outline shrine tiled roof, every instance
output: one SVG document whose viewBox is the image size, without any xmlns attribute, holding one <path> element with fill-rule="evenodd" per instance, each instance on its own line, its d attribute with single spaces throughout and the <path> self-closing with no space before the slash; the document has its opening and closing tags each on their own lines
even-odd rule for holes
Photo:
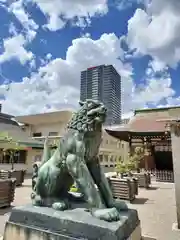
<svg viewBox="0 0 180 240">
<path fill-rule="evenodd" d="M 107 133 L 115 137 L 117 137 L 123 140 L 128 141 L 128 134 L 132 133 L 136 134 L 145 133 L 162 133 L 166 131 L 167 131 L 166 124 L 166 122 L 164 121 L 160 121 L 162 118 L 162 116 L 147 116 L 149 115 L 142 116 L 136 115 L 128 122 L 130 123 L 122 125 L 116 126 L 111 126 L 106 128 Z"/>
<path fill-rule="evenodd" d="M 138 117 L 138 116 L 135 118 L 131 120 L 128 125 L 129 131 L 134 132 L 165 132 L 166 130 L 166 123 L 162 121 L 157 121 L 163 118 L 161 117 L 147 117 L 149 116 L 143 117 Z"/>
<path fill-rule="evenodd" d="M 115 131 L 122 131 L 139 132 L 162 132 L 166 131 L 166 125 L 164 121 L 157 121 L 163 118 L 161 116 L 159 117 L 137 116 L 134 116 L 129 122 L 128 124 L 122 125 L 117 126 L 107 127 L 107 129 Z"/>
</svg>

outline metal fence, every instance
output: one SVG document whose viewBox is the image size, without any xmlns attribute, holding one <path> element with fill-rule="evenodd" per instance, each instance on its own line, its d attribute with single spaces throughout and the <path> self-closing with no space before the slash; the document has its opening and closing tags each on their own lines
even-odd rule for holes
<svg viewBox="0 0 180 240">
<path fill-rule="evenodd" d="M 167 182 L 174 183 L 174 175 L 173 171 L 159 170 L 151 170 L 147 172 L 150 172 L 152 176 L 154 176 L 156 181 L 159 182 Z"/>
</svg>

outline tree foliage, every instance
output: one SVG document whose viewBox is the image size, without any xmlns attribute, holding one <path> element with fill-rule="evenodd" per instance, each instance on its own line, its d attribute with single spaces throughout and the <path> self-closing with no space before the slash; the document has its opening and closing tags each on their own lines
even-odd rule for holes
<svg viewBox="0 0 180 240">
<path fill-rule="evenodd" d="M 131 155 L 129 155 L 128 159 L 124 161 L 120 158 L 119 159 L 117 162 L 116 169 L 117 173 L 123 174 L 124 173 L 128 173 L 134 170 L 137 170 L 139 166 L 139 164 L 144 154 L 144 149 L 140 147 L 136 147 L 133 154 Z"/>
<path fill-rule="evenodd" d="M 5 143 L 6 147 L 3 148 L 3 154 L 8 155 L 9 155 L 11 166 L 12 171 L 14 168 L 14 158 L 15 154 L 19 154 L 19 151 L 25 149 L 26 147 L 22 145 L 19 144 L 18 141 L 14 140 L 12 137 L 11 138 L 7 132 L 0 132 L 0 141 L 1 143 Z"/>
<path fill-rule="evenodd" d="M 139 167 L 140 162 L 144 155 L 144 149 L 141 147 L 137 147 L 134 149 L 134 153 L 129 157 L 128 161 L 130 165 L 131 170 L 137 170 Z"/>
<path fill-rule="evenodd" d="M 127 164 L 125 164 L 127 163 L 122 160 L 120 158 L 117 162 L 116 167 L 116 172 L 122 174 L 127 172 L 128 168 Z"/>
</svg>

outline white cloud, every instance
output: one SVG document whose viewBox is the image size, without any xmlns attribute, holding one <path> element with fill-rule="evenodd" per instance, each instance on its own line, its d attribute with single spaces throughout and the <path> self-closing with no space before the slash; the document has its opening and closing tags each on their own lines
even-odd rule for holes
<svg viewBox="0 0 180 240">
<path fill-rule="evenodd" d="M 31 40 L 35 37 L 36 33 L 36 31 L 38 28 L 38 26 L 33 19 L 31 19 L 28 13 L 25 9 L 23 5 L 23 0 L 19 0 L 12 3 L 9 8 L 9 11 L 13 13 L 22 25 L 27 32 L 27 36 L 29 40 Z"/>
<path fill-rule="evenodd" d="M 0 64 L 4 63 L 5 62 L 9 61 L 12 59 L 16 59 L 21 62 L 20 63 L 24 65 L 27 61 L 29 61 L 33 59 L 33 55 L 32 52 L 26 50 L 24 47 L 26 45 L 26 41 L 23 35 L 19 34 L 20 35 L 16 35 L 11 38 L 8 38 L 3 41 L 4 50 L 2 54 L 0 56 Z"/>
<path fill-rule="evenodd" d="M 48 22 L 46 26 L 48 28 L 53 31 L 55 31 L 59 29 L 64 27 L 68 20 L 72 21 L 72 23 L 77 25 L 82 26 L 89 24 L 90 22 L 91 17 L 93 17 L 97 15 L 103 15 L 107 13 L 108 9 L 107 0 L 75 0 L 77 1 L 71 0 L 45 0 L 47 1 L 41 0 L 33 0 L 41 10 L 47 17 Z"/>
<path fill-rule="evenodd" d="M 171 83 L 172 83 L 171 79 L 169 75 L 165 76 L 162 76 L 158 78 L 157 77 L 147 78 L 147 81 L 145 86 L 143 90 L 139 91 L 137 91 L 135 97 L 134 96 L 134 101 L 141 104 L 143 98 L 144 103 L 149 104 L 154 104 L 155 106 L 159 104 L 160 101 L 165 100 L 169 97 L 173 97 L 175 93 L 175 92 L 171 87 Z"/>
<path fill-rule="evenodd" d="M 175 98 L 171 97 L 167 98 L 167 106 L 179 106 L 180 104 L 180 96 L 179 96 Z"/>
<path fill-rule="evenodd" d="M 118 9 L 119 10 L 123 10 L 127 8 L 132 7 L 132 6 L 134 3 L 137 4 L 143 3 L 148 1 L 150 0 L 115 0 L 115 4 Z"/>
<path fill-rule="evenodd" d="M 87 26 L 91 24 L 91 18 L 94 17 L 104 15 L 108 12 L 108 0 L 75 0 L 77 1 L 71 0 L 65 0 L 67 1 L 61 0 L 32 0 L 32 2 L 36 4 L 36 6 L 40 9 L 47 19 L 47 23 L 43 27 L 47 28 L 52 31 L 56 31 L 64 27 L 68 21 L 72 26 L 76 26 L 83 27 Z M 36 35 L 37 30 L 39 26 L 37 24 L 32 18 L 32 13 L 28 12 L 28 8 L 27 5 L 30 1 L 22 0 L 12 1 L 4 0 L 0 0 L 0 5 L 6 9 L 10 12 L 13 13 L 22 25 L 27 36 L 29 40 L 32 40 Z"/>
<path fill-rule="evenodd" d="M 61 19 L 60 19 L 58 15 L 51 13 L 51 15 L 48 20 L 48 24 L 44 25 L 45 28 L 47 28 L 52 31 L 57 31 L 59 29 L 63 28 L 65 25 L 65 21 L 64 21 Z"/>
<path fill-rule="evenodd" d="M 160 63 L 157 63 L 152 60 L 149 64 L 145 74 L 145 83 L 135 87 L 133 97 L 132 96 L 133 101 L 132 105 L 135 106 L 140 109 L 141 108 L 148 108 L 149 106 L 154 107 L 168 107 L 173 106 L 180 105 L 180 97 L 179 95 L 178 97 L 176 92 L 172 87 L 172 80 L 167 67 L 159 66 L 157 65 Z"/>
<path fill-rule="evenodd" d="M 64 60 L 60 58 L 55 59 L 48 62 L 43 66 L 39 68 L 37 73 L 32 73 L 31 78 L 24 78 L 21 83 L 10 83 L 9 91 L 5 91 L 5 99 L 3 103 L 3 111 L 15 114 L 20 114 L 47 111 L 58 109 L 65 107 L 76 107 L 78 104 L 80 80 L 80 72 L 90 66 L 105 64 L 113 64 L 123 76 L 123 85 L 128 87 L 124 95 L 125 97 L 132 92 L 131 87 L 133 85 L 131 76 L 132 68 L 128 65 L 124 65 L 118 58 L 123 59 L 123 52 L 121 48 L 119 39 L 113 34 L 103 34 L 99 40 L 93 40 L 89 38 L 84 38 L 74 39 L 71 46 L 68 49 L 66 55 L 66 59 Z"/>
<path fill-rule="evenodd" d="M 27 39 L 30 41 L 36 36 L 36 32 L 39 26 L 35 23 L 35 22 L 30 16 L 26 9 L 26 5 L 27 1 L 23 0 L 12 1 L 4 0 L 0 0 L 0 6 L 5 8 L 8 12 L 13 14 L 21 24 L 23 28 L 23 32 Z"/>
<path fill-rule="evenodd" d="M 6 94 L 6 100 L 2 101 L 3 107 L 3 111 L 11 113 L 16 115 L 21 114 L 37 113 L 42 112 L 53 111 L 58 109 L 67 108 L 71 109 L 75 107 L 74 102 L 76 103 L 77 99 L 78 91 L 74 88 L 69 87 L 71 86 L 63 86 L 59 89 L 55 89 L 51 88 L 51 86 L 47 86 L 41 82 L 36 84 L 32 79 L 24 79 L 22 83 L 15 83 L 11 84 L 9 91 L 6 91 L 5 96 Z M 70 102 L 65 103 L 64 105 L 64 101 L 65 93 L 68 97 Z M 50 91 L 48 95 L 49 89 Z"/>
<path fill-rule="evenodd" d="M 172 67 L 176 67 L 180 59 L 180 19 L 179 15 L 180 9 L 180 4 L 179 0 L 153 0 L 148 4 L 146 6 L 146 10 L 137 9 L 134 15 L 128 22 L 128 32 L 127 39 L 130 49 L 136 49 L 136 53 L 147 55 L 150 55 L 158 61 Z"/>
<path fill-rule="evenodd" d="M 48 53 L 45 58 L 48 60 L 52 59 L 52 54 L 50 53 Z"/>
<path fill-rule="evenodd" d="M 7 86 L 1 86 L 0 93 L 4 95 L 5 99 L 3 102 L 3 111 L 6 112 L 17 115 L 50 111 L 65 108 L 74 108 L 78 107 L 80 79 L 80 72 L 88 67 L 103 64 L 113 64 L 114 66 L 122 76 L 122 94 L 123 112 L 125 116 L 130 112 L 136 108 L 142 108 L 147 107 L 149 103 L 156 105 L 160 104 L 162 100 L 166 99 L 167 103 L 173 101 L 174 92 L 171 87 L 171 80 L 169 75 L 164 69 L 160 77 L 158 77 L 152 67 L 153 63 L 149 64 L 148 71 L 146 76 L 147 80 L 142 88 L 140 90 L 139 86 L 135 86 L 132 77 L 133 70 L 130 64 L 123 64 L 124 53 L 120 46 L 120 39 L 114 34 L 103 34 L 98 40 L 94 40 L 84 37 L 72 40 L 72 44 L 67 50 L 65 60 L 60 58 L 52 59 L 50 54 L 47 55 L 44 62 L 44 65 L 39 68 L 37 72 L 31 74 L 31 78 L 24 78 L 21 83 L 13 83 L 9 84 L 9 91 L 7 91 Z"/>
<path fill-rule="evenodd" d="M 125 113 L 122 115 L 122 119 L 129 119 L 133 117 L 134 116 L 134 112 L 132 111 Z"/>
<path fill-rule="evenodd" d="M 13 22 L 11 22 L 9 26 L 9 31 L 10 35 L 14 36 L 17 35 L 18 35 L 17 30 Z"/>
<path fill-rule="evenodd" d="M 180 17 L 179 19 L 180 5 L 178 0 L 153 0 L 150 2 L 146 0 L 146 10 L 138 9 L 128 23 L 128 29 L 127 42 L 130 48 L 130 52 L 124 52 L 120 45 L 124 40 L 123 36 L 119 39 L 115 34 L 103 34 L 98 40 L 92 40 L 89 33 L 84 34 L 81 38 L 74 39 L 71 46 L 67 50 L 65 59 L 58 58 L 54 59 L 50 53 L 46 55 L 44 59 L 41 59 L 41 67 L 28 78 L 24 78 L 20 83 L 5 84 L 0 86 L 0 96 L 4 95 L 3 106 L 3 111 L 16 115 L 50 111 L 65 108 L 76 108 L 78 104 L 80 79 L 80 72 L 88 67 L 103 64 L 113 64 L 122 77 L 122 100 L 124 116 L 128 116 L 136 108 L 146 108 L 150 104 L 156 106 L 160 106 L 162 102 L 167 106 L 180 103 L 180 97 L 175 97 L 175 92 L 171 86 L 172 81 L 168 72 L 167 65 L 175 67 L 180 59 L 180 37 L 178 29 L 180 28 Z M 44 14 L 47 18 L 47 22 L 46 27 L 53 31 L 55 31 L 65 26 L 69 20 L 72 25 L 85 26 L 91 24 L 91 18 L 98 15 L 105 15 L 108 11 L 107 0 L 75 0 L 77 1 L 69 0 L 33 0 Z M 19 0 L 10 3 L 8 10 L 13 13 L 23 26 L 25 33 L 18 34 L 14 25 L 10 25 L 9 33 L 14 36 L 4 40 L 4 50 L 0 57 L 0 64 L 15 58 L 23 65 L 28 62 L 31 69 L 35 68 L 35 58 L 32 52 L 26 50 L 26 45 L 35 37 L 38 26 L 26 11 L 24 0 Z M 132 53 L 134 57 L 145 55 L 151 55 L 153 59 L 149 64 L 145 76 L 145 81 L 143 85 L 135 86 L 132 78 L 133 74 L 133 70 L 131 64 L 127 63 L 123 63 L 124 58 L 128 59 Z M 124 3 L 128 4 L 134 2 L 134 0 L 130 0 Z M 4 0 L 0 0 L 0 2 L 7 2 Z"/>
<path fill-rule="evenodd" d="M 168 69 L 165 63 L 156 59 L 153 59 L 150 63 L 150 65 L 152 68 L 154 72 L 159 72 L 160 71 L 167 70 Z"/>
<path fill-rule="evenodd" d="M 81 37 L 90 38 L 91 36 L 91 34 L 87 32 L 82 34 L 81 33 Z"/>
</svg>

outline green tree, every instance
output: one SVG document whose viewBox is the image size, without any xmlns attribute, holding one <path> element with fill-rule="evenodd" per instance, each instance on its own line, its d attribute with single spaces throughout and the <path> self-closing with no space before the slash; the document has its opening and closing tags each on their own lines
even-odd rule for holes
<svg viewBox="0 0 180 240">
<path fill-rule="evenodd" d="M 19 154 L 20 149 L 21 150 L 24 150 L 26 147 L 22 145 L 21 145 L 11 137 L 9 135 L 7 132 L 0 132 L 0 142 L 6 145 L 7 146 L 3 148 L 3 154 L 5 154 L 9 155 L 11 166 L 11 170 L 14 170 L 14 160 L 15 154 Z"/>
<path fill-rule="evenodd" d="M 140 147 L 136 147 L 133 154 L 131 155 L 129 155 L 128 159 L 125 160 L 127 161 L 123 161 L 120 157 L 119 160 L 117 162 L 116 168 L 116 172 L 120 174 L 121 174 L 122 177 L 124 173 L 126 173 L 130 174 L 132 172 L 130 171 L 137 170 L 138 172 L 139 168 L 139 164 L 144 155 L 144 149 Z"/>
<path fill-rule="evenodd" d="M 133 154 L 130 156 L 128 160 L 130 168 L 131 168 L 131 172 L 133 170 L 139 170 L 139 166 L 140 162 L 144 155 L 144 149 L 141 147 L 136 147 Z"/>
<path fill-rule="evenodd" d="M 121 159 L 121 156 L 117 162 L 116 167 L 117 168 L 115 168 L 117 173 L 121 174 L 121 177 L 123 177 L 123 174 L 128 172 L 128 164 L 124 161 Z"/>
</svg>

